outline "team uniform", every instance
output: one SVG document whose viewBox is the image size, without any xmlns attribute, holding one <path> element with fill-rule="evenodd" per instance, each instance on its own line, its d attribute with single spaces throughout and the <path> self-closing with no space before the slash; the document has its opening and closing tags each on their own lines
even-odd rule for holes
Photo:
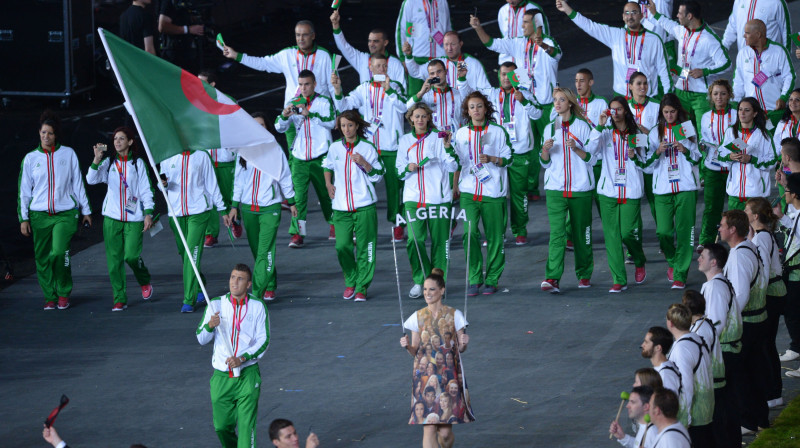
<svg viewBox="0 0 800 448">
<path fill-rule="evenodd" d="M 723 45 L 728 49 L 735 41 L 740 51 L 747 46 L 743 35 L 745 26 L 748 21 L 759 18 L 766 26 L 767 32 L 767 38 L 787 48 L 790 42 L 789 35 L 791 29 L 790 18 L 785 0 L 735 0 L 723 37 Z"/>
<path fill-rule="evenodd" d="M 734 127 L 729 127 L 726 131 L 722 143 L 719 148 L 719 160 L 730 164 L 730 169 L 727 181 L 726 192 L 729 198 L 728 203 L 729 209 L 744 210 L 747 199 L 754 197 L 768 197 L 771 185 L 770 178 L 770 170 L 777 160 L 772 140 L 758 128 L 748 129 L 741 129 L 739 133 L 734 133 Z M 731 160 L 732 149 L 725 147 L 733 142 L 737 137 L 746 143 L 746 148 L 741 150 L 741 154 L 749 154 L 752 158 L 749 163 L 742 163 Z"/>
<path fill-rule="evenodd" d="M 648 30 L 658 35 L 665 45 L 665 51 L 670 63 L 674 63 L 676 59 L 674 39 L 658 22 L 652 15 L 646 4 L 640 4 L 642 16 L 642 25 Z M 666 17 L 671 18 L 673 9 L 673 0 L 649 0 L 655 3 L 657 13 Z"/>
<path fill-rule="evenodd" d="M 642 127 L 649 133 L 657 124 L 659 115 L 660 103 L 652 98 L 647 97 L 644 103 L 640 104 L 631 97 L 628 101 L 631 112 L 633 113 L 635 122 Z M 644 194 L 650 207 L 651 214 L 655 223 L 655 213 L 656 209 L 655 204 L 655 198 L 653 192 L 653 173 L 652 166 L 643 168 Z"/>
<path fill-rule="evenodd" d="M 333 30 L 334 40 L 338 48 L 344 57 L 356 71 L 359 76 L 359 82 L 363 83 L 371 80 L 373 75 L 370 67 L 371 57 L 369 53 L 359 51 L 350 45 L 347 41 L 342 30 L 339 28 Z M 388 50 L 384 50 L 388 60 L 387 75 L 389 79 L 400 84 L 404 88 L 399 92 L 404 93 L 407 86 L 406 81 L 406 71 L 402 61 L 398 58 L 389 54 Z"/>
<path fill-rule="evenodd" d="M 412 58 L 421 64 L 433 58 L 446 55 L 443 46 L 444 34 L 452 29 L 449 8 L 447 0 L 404 0 L 397 19 L 395 41 L 397 54 L 402 55 L 407 60 Z M 410 77 L 408 94 L 412 95 L 419 91 L 422 85 L 420 81 Z M 412 56 L 405 56 L 401 48 L 406 41 L 412 46 Z"/>
<path fill-rule="evenodd" d="M 692 257 L 694 246 L 697 190 L 700 188 L 697 169 L 701 156 L 696 143 L 687 138 L 680 141 L 687 151 L 685 155 L 673 147 L 658 155 L 657 150 L 661 140 L 658 127 L 654 127 L 649 134 L 648 164 L 653 167 L 653 191 L 655 199 L 657 235 L 669 267 L 673 269 L 673 280 L 685 284 Z M 673 125 L 666 125 L 663 138 L 671 144 L 676 140 L 672 130 Z M 677 245 L 674 243 L 677 235 Z"/>
<path fill-rule="evenodd" d="M 692 446 L 691 440 L 688 432 L 685 426 L 681 422 L 677 422 L 659 431 L 658 431 L 652 439 L 648 437 L 647 442 L 647 446 L 654 448 L 691 448 Z"/>
<path fill-rule="evenodd" d="M 294 186 L 296 205 L 299 215 L 293 219 L 289 229 L 289 234 L 304 237 L 306 233 L 306 222 L 308 202 L 308 191 L 309 183 L 313 186 L 316 193 L 326 222 L 331 223 L 332 210 L 331 203 L 325 185 L 322 167 L 322 162 L 331 142 L 331 131 L 335 126 L 335 113 L 333 103 L 329 97 L 316 93 L 305 99 L 303 107 L 308 108 L 309 114 L 307 118 L 300 114 L 294 114 L 288 117 L 279 114 L 275 122 L 277 132 L 285 133 L 291 128 L 297 129 L 297 135 L 291 147 L 291 175 Z"/>
<path fill-rule="evenodd" d="M 258 405 L 262 382 L 258 362 L 265 354 L 270 342 L 270 327 L 269 314 L 264 302 L 257 297 L 249 294 L 246 298 L 237 299 L 229 293 L 223 296 L 212 298 L 196 331 L 197 340 L 203 346 L 214 340 L 212 360 L 213 373 L 210 379 L 210 390 L 214 428 L 223 447 L 228 448 L 256 446 L 256 432 Z M 226 362 L 227 358 L 232 356 L 245 358 L 238 377 L 232 377 Z M 212 329 L 208 324 L 212 316 L 218 312 L 220 319 L 220 325 Z M 233 348 L 234 353 L 229 353 L 228 344 Z M 228 343 L 224 342 L 224 338 L 228 339 Z"/>
<path fill-rule="evenodd" d="M 574 10 L 569 16 L 578 27 L 597 40 L 611 49 L 614 72 L 614 80 L 613 87 L 615 95 L 626 96 L 628 82 L 630 75 L 637 71 L 642 72 L 650 80 L 648 96 L 656 96 L 668 91 L 671 84 L 662 40 L 654 33 L 645 28 L 643 31 L 635 32 L 622 28 L 617 28 L 595 23 Z"/>
<path fill-rule="evenodd" d="M 591 218 L 591 205 L 595 181 L 592 167 L 595 162 L 595 156 L 589 151 L 590 125 L 584 120 L 573 115 L 567 123 L 562 123 L 559 117 L 544 129 L 544 139 L 554 139 L 554 145 L 550 150 L 550 158 L 547 162 L 540 157 L 540 165 L 546 169 L 544 180 L 547 200 L 547 211 L 550 224 L 550 236 L 545 278 L 559 281 L 563 273 L 566 244 L 566 233 L 564 224 L 569 214 L 574 244 L 576 277 L 580 280 L 590 280 L 593 270 Z M 578 147 L 586 151 L 586 156 L 582 159 L 566 146 L 569 139 L 575 140 Z"/>
<path fill-rule="evenodd" d="M 468 88 L 468 84 L 461 82 L 461 88 L 454 89 L 447 86 L 442 89 L 433 87 L 428 91 L 418 100 L 416 94 L 410 96 L 406 103 L 409 109 L 415 102 L 423 102 L 429 106 L 433 112 L 432 121 L 435 128 L 444 131 L 448 131 L 455 133 L 462 125 L 461 105 L 466 97 L 472 90 Z"/>
<path fill-rule="evenodd" d="M 627 434 L 621 439 L 617 440 L 624 448 L 640 448 L 643 439 L 648 440 L 647 439 L 655 438 L 657 431 L 656 425 L 644 423 L 645 424 L 637 424 L 638 428 L 635 438 Z M 645 434 L 647 434 L 647 438 L 645 438 Z"/>
<path fill-rule="evenodd" d="M 390 89 L 384 89 L 382 84 L 371 80 L 361 84 L 345 97 L 337 94 L 334 98 L 334 104 L 337 110 L 343 111 L 355 108 L 370 125 L 366 132 L 367 139 L 373 143 L 379 155 L 382 166 L 391 168 L 395 166 L 397 160 L 398 140 L 403 133 L 404 121 L 404 113 L 407 109 L 406 100 L 402 95 L 403 89 L 399 83 L 390 81 Z M 403 187 L 403 183 L 394 169 L 387 169 L 384 176 L 387 198 L 387 220 L 394 224 L 396 215 L 401 212 L 401 191 Z"/>
<path fill-rule="evenodd" d="M 523 36 L 523 31 L 522 27 L 524 14 L 527 10 L 538 9 L 542 13 L 534 15 L 534 24 L 537 29 L 542 28 L 543 34 L 550 35 L 549 23 L 547 18 L 544 14 L 544 8 L 535 2 L 523 0 L 516 7 L 508 3 L 504 4 L 498 11 L 497 21 L 501 34 L 503 38 L 514 38 Z M 514 56 L 507 54 L 500 54 L 498 58 L 498 65 L 508 61 L 515 62 Z"/>
<path fill-rule="evenodd" d="M 217 178 L 218 185 L 226 208 L 225 212 L 230 211 L 234 184 L 234 178 L 236 155 L 235 151 L 225 148 L 207 150 L 212 159 L 215 174 Z M 206 231 L 206 235 L 217 239 L 220 231 L 220 215 L 218 211 L 212 210 L 211 216 Z"/>
<path fill-rule="evenodd" d="M 183 262 L 184 309 L 188 306 L 193 307 L 198 299 L 201 289 L 188 257 L 193 259 L 204 284 L 206 283 L 201 271 L 201 261 L 203 250 L 203 241 L 213 206 L 219 211 L 224 212 L 225 208 L 209 154 L 204 151 L 184 151 L 161 162 L 160 173 L 166 175 L 168 182 L 167 189 L 167 199 L 170 203 L 175 220 L 169 220 L 174 234 L 179 255 Z M 189 249 L 188 254 L 181 241 L 175 224 L 176 220 L 182 231 Z"/>
<path fill-rule="evenodd" d="M 736 60 L 735 74 L 732 82 L 734 95 L 734 101 L 739 101 L 744 97 L 753 97 L 757 99 L 763 110 L 767 111 L 771 121 L 775 123 L 783 115 L 783 110 L 776 110 L 776 100 L 787 101 L 795 83 L 795 73 L 786 48 L 772 41 L 767 41 L 766 48 L 759 55 L 751 46 L 740 47 Z"/>
<path fill-rule="evenodd" d="M 677 59 L 679 74 L 674 86 L 676 94 L 680 100 L 684 109 L 689 112 L 691 118 L 696 125 L 704 113 L 709 109 L 708 100 L 708 87 L 731 67 L 731 61 L 720 39 L 709 25 L 704 23 L 697 29 L 690 29 L 660 14 L 656 14 L 655 18 L 663 29 L 676 38 L 678 45 Z M 701 69 L 703 77 L 695 78 L 689 75 L 689 71 L 695 69 Z"/>
<path fill-rule="evenodd" d="M 404 216 L 410 229 L 407 249 L 414 285 L 422 285 L 425 278 L 434 267 L 442 269 L 446 278 L 449 258 L 447 242 L 449 238 L 452 209 L 452 194 L 451 175 L 459 168 L 453 148 L 444 148 L 442 139 L 432 130 L 423 135 L 417 135 L 413 130 L 401 137 L 398 144 L 397 160 L 394 167 L 387 167 L 387 171 L 395 168 L 400 180 L 404 182 L 403 191 Z M 430 257 L 425 250 L 425 243 L 430 232 L 431 246 Z M 408 172 L 408 166 L 412 162 L 420 167 L 414 172 Z M 442 213 L 443 208 L 447 213 Z"/>
<path fill-rule="evenodd" d="M 471 230 L 465 229 L 463 240 L 464 247 L 470 246 L 468 263 L 469 267 L 469 285 L 484 285 L 496 288 L 505 266 L 503 236 L 505 231 L 506 199 L 508 192 L 507 168 L 513 161 L 511 144 L 508 134 L 503 127 L 486 119 L 488 120 L 484 126 L 475 126 L 471 123 L 459 129 L 453 138 L 453 142 L 460 166 L 460 175 L 458 181 L 461 208 L 465 210 L 467 219 L 471 224 Z M 479 219 L 483 224 L 484 233 L 487 241 L 487 258 L 485 279 L 483 272 L 483 258 L 480 243 Z M 480 163 L 479 157 L 483 154 L 503 159 L 500 166 L 493 163 Z"/>
<path fill-rule="evenodd" d="M 341 139 L 331 144 L 327 154 L 322 162 L 322 168 L 333 173 L 336 191 L 332 204 L 334 212 L 333 221 L 336 231 L 336 250 L 338 259 L 344 273 L 346 288 L 354 287 L 356 293 L 366 294 L 373 277 L 375 269 L 377 236 L 377 217 L 376 206 L 377 198 L 373 184 L 380 181 L 384 173 L 384 168 L 381 163 L 375 145 L 359 137 L 355 143 L 348 143 Z M 354 152 L 360 154 L 372 167 L 371 172 L 366 172 L 350 158 Z M 353 235 L 357 241 L 357 258 L 353 251 Z"/>
<path fill-rule="evenodd" d="M 700 144 L 703 155 L 703 164 L 700 168 L 703 172 L 704 188 L 703 187 L 704 209 L 699 240 L 699 245 L 705 245 L 716 242 L 717 226 L 720 221 L 727 195 L 726 190 L 730 163 L 721 161 L 719 152 L 728 128 L 735 123 L 737 114 L 729 105 L 725 110 L 712 110 L 703 114 L 700 123 Z"/>
<path fill-rule="evenodd" d="M 21 223 L 29 220 L 33 237 L 35 260 L 37 277 L 45 299 L 45 305 L 58 300 L 60 309 L 68 307 L 70 295 L 73 287 L 70 258 L 70 242 L 78 226 L 78 214 L 91 215 L 91 209 L 82 179 L 77 157 L 72 148 L 56 144 L 53 150 L 47 151 L 40 146 L 26 155 L 21 164 L 18 189 L 18 218 Z"/>
<path fill-rule="evenodd" d="M 663 387 L 673 391 L 679 398 L 682 390 L 682 375 L 676 364 L 668 359 L 658 366 L 654 366 L 654 368 L 659 374 L 662 380 Z"/>
<path fill-rule="evenodd" d="M 102 206 L 104 240 L 107 258 L 107 262 L 115 304 L 127 305 L 125 262 L 130 266 L 139 285 L 143 287 L 150 285 L 151 277 L 141 257 L 145 215 L 153 215 L 154 203 L 154 194 L 145 163 L 141 158 L 115 157 L 112 163 L 112 158 L 106 158 L 98 165 L 93 163 L 87 172 L 86 179 L 88 184 L 93 185 L 105 183 L 109 186 Z"/>
<path fill-rule="evenodd" d="M 593 128 L 598 125 L 600 115 L 609 108 L 608 101 L 604 98 L 590 93 L 589 97 L 578 97 L 577 100 L 583 111 L 588 123 Z M 598 151 L 595 154 L 597 160 L 593 168 L 594 175 L 597 182 L 600 178 L 602 170 L 603 153 Z M 602 214 L 599 197 L 596 185 L 593 195 L 598 210 L 598 214 Z M 551 120 L 555 119 L 556 112 L 551 110 Z M 568 232 L 567 237 L 570 242 L 572 235 Z"/>
<path fill-rule="evenodd" d="M 603 231 L 610 270 L 614 283 L 625 287 L 627 283 L 627 274 L 625 269 L 623 243 L 630 252 L 636 267 L 644 267 L 646 260 L 642 247 L 642 224 L 640 202 L 644 192 L 644 183 L 641 168 L 645 161 L 647 148 L 632 148 L 635 152 L 633 159 L 628 156 L 629 145 L 628 136 L 615 129 L 613 125 L 604 127 L 598 126 L 592 130 L 589 139 L 593 154 L 601 155 L 604 161 L 596 189 L 602 217 Z"/>
<path fill-rule="evenodd" d="M 280 179 L 275 180 L 265 175 L 251 164 L 242 165 L 242 158 L 238 159 L 235 170 L 232 206 L 238 210 L 247 234 L 248 243 L 254 258 L 253 276 L 252 281 L 254 294 L 258 297 L 264 297 L 265 291 L 275 291 L 277 284 L 276 253 L 276 237 L 281 218 L 281 201 L 285 199 L 292 206 L 295 202 L 295 196 L 290 169 L 285 157 L 281 155 L 280 162 L 281 166 Z"/>
<path fill-rule="evenodd" d="M 463 53 L 454 61 L 445 56 L 434 58 L 444 61 L 447 72 L 447 82 L 450 87 L 456 89 L 459 87 L 457 77 L 458 68 L 457 63 L 465 62 L 467 66 L 466 80 L 473 89 L 485 89 L 491 87 L 483 65 L 477 58 L 465 53 Z M 428 78 L 428 66 L 430 62 L 418 63 L 413 59 L 409 59 L 405 61 L 409 76 L 423 81 Z"/>
</svg>

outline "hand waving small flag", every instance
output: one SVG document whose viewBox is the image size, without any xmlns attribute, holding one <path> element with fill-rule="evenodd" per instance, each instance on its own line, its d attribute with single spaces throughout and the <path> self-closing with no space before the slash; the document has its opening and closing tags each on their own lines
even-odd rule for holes
<svg viewBox="0 0 800 448">
<path fill-rule="evenodd" d="M 342 0 L 333 0 L 332 5 L 331 3 L 331 8 L 336 10 L 337 9 L 340 7 Z"/>
<path fill-rule="evenodd" d="M 638 134 L 629 135 L 627 141 L 629 147 L 638 148 L 647 146 L 647 138 L 644 134 L 636 133 Z"/>
</svg>

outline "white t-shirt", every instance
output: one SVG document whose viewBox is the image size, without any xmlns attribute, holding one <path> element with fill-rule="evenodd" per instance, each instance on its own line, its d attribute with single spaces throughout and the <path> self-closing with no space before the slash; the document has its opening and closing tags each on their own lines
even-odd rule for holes
<svg viewBox="0 0 800 448">
<path fill-rule="evenodd" d="M 419 326 L 417 318 L 417 312 L 413 312 L 409 317 L 404 323 L 404 328 L 414 332 L 419 332 Z M 454 313 L 454 324 L 456 331 L 458 331 L 466 327 L 468 324 L 462 312 L 456 309 Z"/>
</svg>

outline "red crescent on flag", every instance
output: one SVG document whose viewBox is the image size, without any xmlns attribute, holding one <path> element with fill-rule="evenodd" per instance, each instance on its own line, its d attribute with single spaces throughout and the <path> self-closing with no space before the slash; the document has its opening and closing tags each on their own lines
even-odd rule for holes
<svg viewBox="0 0 800 448">
<path fill-rule="evenodd" d="M 232 104 L 224 104 L 215 100 L 208 95 L 203 85 L 202 80 L 182 69 L 181 74 L 181 84 L 182 90 L 188 101 L 197 108 L 207 113 L 215 115 L 226 115 L 231 114 L 241 109 L 240 105 Z"/>
<path fill-rule="evenodd" d="M 679 135 L 683 137 L 686 137 L 685 130 L 683 127 L 680 127 L 678 133 L 679 131 Z"/>
</svg>

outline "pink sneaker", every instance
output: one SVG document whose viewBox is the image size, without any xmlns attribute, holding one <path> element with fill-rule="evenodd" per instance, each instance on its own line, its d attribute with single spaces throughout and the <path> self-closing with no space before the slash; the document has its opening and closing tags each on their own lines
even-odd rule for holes
<svg viewBox="0 0 800 448">
<path fill-rule="evenodd" d="M 348 300 L 352 299 L 355 295 L 355 288 L 353 287 L 346 287 L 343 294 L 343 299 Z"/>
<path fill-rule="evenodd" d="M 233 223 L 231 227 L 232 233 L 235 238 L 239 238 L 242 236 L 243 232 L 243 227 L 242 225 L 237 223 Z"/>
<path fill-rule="evenodd" d="M 330 225 L 329 235 L 328 239 L 331 240 L 335 240 L 336 238 L 335 228 L 333 224 Z"/>
<path fill-rule="evenodd" d="M 288 246 L 291 248 L 302 248 L 304 244 L 303 239 L 303 237 L 298 234 L 294 234 L 291 238 Z"/>
<path fill-rule="evenodd" d="M 51 310 L 55 310 L 56 308 L 56 302 L 54 301 L 49 301 L 47 302 L 46 302 L 43 309 L 46 311 Z"/>
<path fill-rule="evenodd" d="M 614 284 L 609 291 L 609 293 L 620 293 L 625 290 L 627 290 L 627 286 L 625 285 L 618 284 Z"/>
<path fill-rule="evenodd" d="M 558 280 L 552 279 L 547 279 L 541 283 L 541 290 L 547 292 L 555 294 L 560 292 Z"/>
<path fill-rule="evenodd" d="M 515 244 L 518 246 L 527 244 L 527 237 L 525 236 L 517 236 L 515 239 Z"/>
<path fill-rule="evenodd" d="M 672 282 L 674 280 L 673 276 L 674 272 L 674 270 L 672 267 L 668 267 L 667 274 L 668 281 Z"/>
<path fill-rule="evenodd" d="M 355 296 L 354 302 L 364 302 L 367 300 L 365 294 L 361 293 L 357 293 Z"/>
<path fill-rule="evenodd" d="M 645 280 L 647 276 L 646 271 L 644 266 L 640 267 L 636 267 L 635 270 L 635 283 L 638 284 L 642 284 Z"/>
<path fill-rule="evenodd" d="M 126 308 L 127 310 L 127 305 L 122 303 L 115 303 L 112 308 L 112 312 L 116 312 L 125 310 Z"/>
<path fill-rule="evenodd" d="M 58 299 L 58 303 L 57 308 L 60 310 L 64 310 L 70 307 L 70 303 L 69 298 L 65 297 L 59 297 Z"/>
<path fill-rule="evenodd" d="M 672 284 L 671 289 L 685 289 L 685 282 L 675 281 Z"/>
<path fill-rule="evenodd" d="M 215 238 L 211 235 L 207 235 L 205 238 L 204 245 L 205 248 L 210 248 L 215 246 L 218 242 L 217 238 Z"/>
<path fill-rule="evenodd" d="M 152 285 L 148 284 L 148 285 L 141 286 L 142 294 L 142 298 L 145 300 L 149 300 L 152 296 L 153 292 L 153 288 Z"/>
<path fill-rule="evenodd" d="M 579 281 L 578 288 L 590 288 L 591 286 L 590 279 L 580 279 Z"/>
<path fill-rule="evenodd" d="M 404 240 L 405 236 L 404 228 L 400 226 L 395 226 L 397 227 L 393 227 L 393 233 L 392 242 L 401 242 Z"/>
<path fill-rule="evenodd" d="M 264 300 L 269 301 L 275 300 L 275 293 L 276 292 L 267 290 L 268 291 L 265 291 L 263 298 Z"/>
</svg>

